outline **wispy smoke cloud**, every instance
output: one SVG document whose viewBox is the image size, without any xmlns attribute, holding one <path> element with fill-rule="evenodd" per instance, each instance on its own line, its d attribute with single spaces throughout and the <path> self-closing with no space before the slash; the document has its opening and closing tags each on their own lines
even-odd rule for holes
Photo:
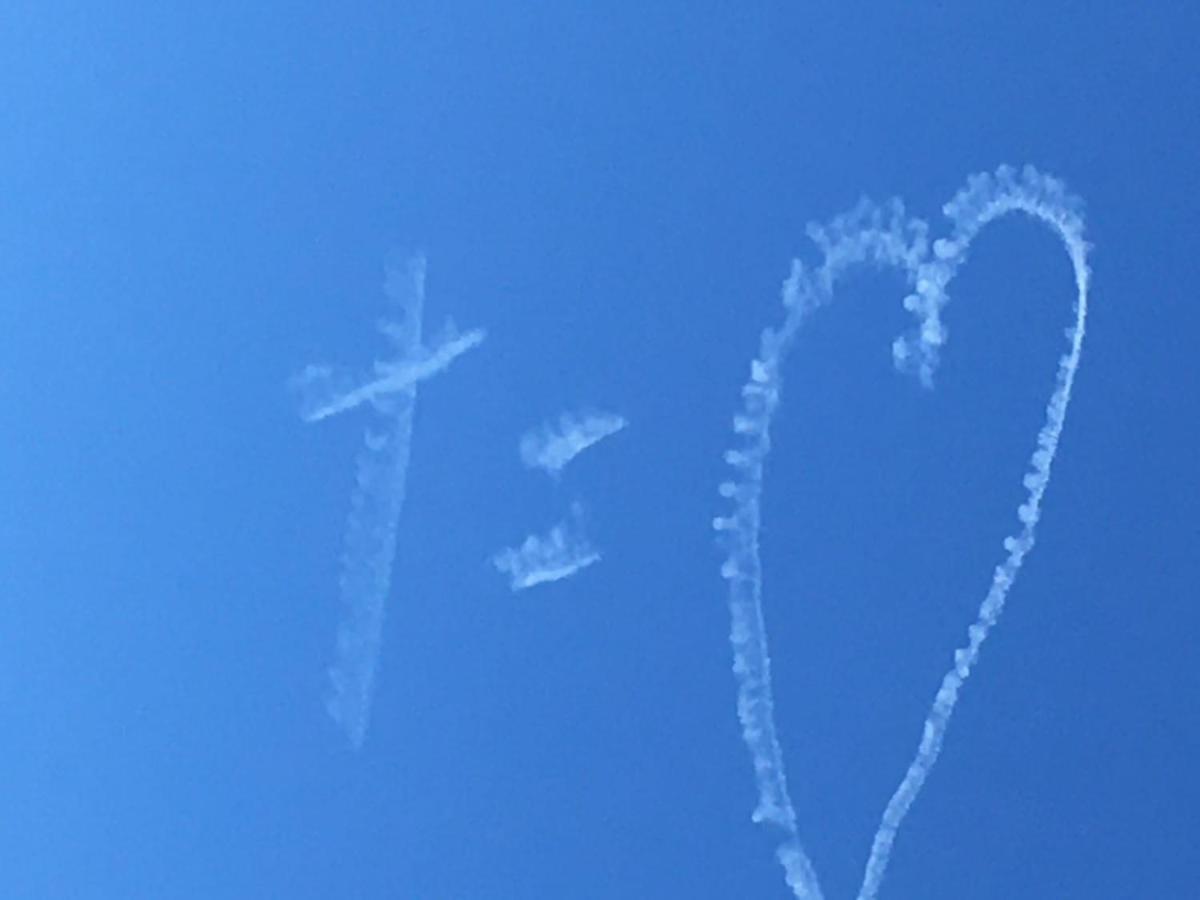
<svg viewBox="0 0 1200 900">
<path fill-rule="evenodd" d="M 590 412 L 562 413 L 556 423 L 547 423 L 526 433 L 520 440 L 519 450 L 522 461 L 528 468 L 541 468 L 552 474 L 557 474 L 574 458 L 589 447 L 624 428 L 628 422 L 617 414 Z"/>
<path fill-rule="evenodd" d="M 601 556 L 581 533 L 581 509 L 576 505 L 572 511 L 572 518 L 559 523 L 543 536 L 529 535 L 518 548 L 506 548 L 493 557 L 493 564 L 501 572 L 509 575 L 513 592 L 545 583 L 561 580 L 600 560 Z"/>
<path fill-rule="evenodd" d="M 720 494 L 731 502 L 732 510 L 713 523 L 728 554 L 720 573 L 729 581 L 732 643 L 742 732 L 753 761 L 760 800 L 752 818 L 778 826 L 785 834 L 777 853 L 794 896 L 807 900 L 823 897 L 816 873 L 802 846 L 775 726 L 769 655 L 761 601 L 763 584 L 759 546 L 763 464 L 770 448 L 769 428 L 779 402 L 782 380 L 781 369 L 796 333 L 810 314 L 832 300 L 834 284 L 849 269 L 863 263 L 900 267 L 914 289 L 903 303 L 918 319 L 918 327 L 895 341 L 892 354 L 899 369 L 915 373 L 925 385 L 931 386 L 945 332 L 939 313 L 948 301 L 946 289 L 965 260 L 971 241 L 990 221 L 1012 212 L 1022 212 L 1048 225 L 1062 239 L 1074 267 L 1077 294 L 1072 325 L 1067 331 L 1068 349 L 1059 362 L 1055 383 L 1024 483 L 1029 495 L 1017 511 L 1021 529 L 1003 542 L 1007 556 L 997 568 L 964 647 L 958 650 L 927 715 L 914 759 L 883 813 L 864 872 L 858 900 L 872 900 L 878 895 L 898 829 L 937 760 L 960 690 L 977 660 L 982 645 L 1002 613 L 1007 594 L 1034 542 L 1034 535 L 1079 364 L 1086 325 L 1089 273 L 1079 203 L 1067 194 L 1061 182 L 1028 166 L 1020 172 L 1003 166 L 994 174 L 975 175 L 944 209 L 952 224 L 951 237 L 928 243 L 926 223 L 908 218 L 898 200 L 883 208 L 865 201 L 823 226 L 811 225 L 808 232 L 822 253 L 821 263 L 811 270 L 797 260 L 783 286 L 784 320 L 779 329 L 763 331 L 759 354 L 750 364 L 750 378 L 742 389 L 743 404 L 732 424 L 740 442 L 724 456 L 734 471 L 732 479 L 720 484 Z"/>
</svg>

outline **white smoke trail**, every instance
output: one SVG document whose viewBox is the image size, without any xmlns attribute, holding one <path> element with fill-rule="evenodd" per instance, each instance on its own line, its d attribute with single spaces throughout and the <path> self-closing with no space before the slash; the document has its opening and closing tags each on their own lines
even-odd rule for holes
<svg viewBox="0 0 1200 900">
<path fill-rule="evenodd" d="M 932 260 L 925 222 L 907 218 L 898 200 L 884 210 L 866 201 L 824 226 L 809 225 L 808 233 L 823 253 L 820 265 L 810 271 L 797 259 L 783 288 L 784 321 L 778 330 L 763 331 L 759 354 L 751 363 L 750 379 L 742 388 L 743 405 L 732 424 L 742 443 L 724 455 L 736 476 L 720 485 L 720 493 L 732 502 L 732 512 L 713 521 L 728 555 L 720 571 L 730 584 L 731 638 L 743 736 L 752 756 L 760 800 L 752 819 L 777 825 L 785 834 L 777 854 L 796 898 L 815 900 L 823 897 L 815 871 L 802 845 L 775 727 L 769 656 L 762 606 L 762 579 L 759 544 L 763 466 L 770 447 L 769 428 L 782 391 L 781 368 L 797 331 L 812 312 L 832 299 L 835 282 L 851 267 L 865 263 L 902 268 L 915 290 L 904 303 L 921 320 L 916 332 L 896 340 L 892 350 L 898 368 L 914 371 L 929 387 L 945 335 L 939 312 L 948 299 L 944 290 L 963 261 L 971 239 L 990 221 L 1011 211 L 1023 211 L 1054 227 L 1067 245 L 1075 270 L 1078 293 L 1075 324 L 1069 332 L 1070 350 L 1062 360 L 1026 485 L 1031 494 L 1019 511 L 1023 531 L 1004 543 L 1009 556 L 996 572 L 994 583 L 969 634 L 969 645 L 955 654 L 955 667 L 946 677 L 931 710 L 917 755 L 884 813 L 866 868 L 859 900 L 875 897 L 883 877 L 897 830 L 935 762 L 958 691 L 978 656 L 979 648 L 1001 611 L 1007 591 L 1030 548 L 1079 359 L 1086 316 L 1088 274 L 1082 220 L 1060 182 L 1027 166 L 1020 175 L 1002 166 L 995 175 L 976 175 L 944 210 L 954 223 L 952 238 L 934 242 Z"/>
<path fill-rule="evenodd" d="M 920 376 L 928 383 L 936 362 L 936 351 L 944 337 L 938 313 L 947 300 L 944 289 L 964 261 L 971 241 L 990 221 L 1016 210 L 1040 220 L 1058 233 L 1072 261 L 1077 291 L 1074 322 L 1066 332 L 1069 350 L 1060 358 L 1054 387 L 1030 462 L 1031 470 L 1022 480 L 1029 494 L 1018 510 L 1019 532 L 1003 540 L 1007 556 L 994 572 L 993 581 L 968 632 L 967 645 L 954 653 L 954 666 L 945 675 L 928 714 L 914 759 L 885 809 L 871 849 L 859 895 L 860 900 L 874 900 L 884 877 L 897 831 L 938 758 L 961 687 L 970 674 L 986 638 L 1002 613 L 1007 595 L 1033 543 L 1081 356 L 1086 326 L 1090 271 L 1086 259 L 1088 246 L 1083 237 L 1084 224 L 1076 201 L 1067 195 L 1061 183 L 1028 167 L 1018 177 L 1010 168 L 1001 168 L 994 176 L 978 175 L 943 210 L 955 225 L 952 238 L 934 242 L 935 259 L 925 264 L 917 282 L 917 292 L 904 301 L 922 320 L 917 355 Z M 895 360 L 905 364 L 912 355 L 911 339 L 895 344 Z"/>
<path fill-rule="evenodd" d="M 612 413 L 583 412 L 576 414 L 563 412 L 556 423 L 549 423 L 525 433 L 520 440 L 519 450 L 522 461 L 529 468 L 541 468 L 555 476 L 581 452 L 607 437 L 623 429 L 627 423 L 623 417 Z"/>
<path fill-rule="evenodd" d="M 601 556 L 580 531 L 581 507 L 577 504 L 572 507 L 572 518 L 558 523 L 545 536 L 529 535 L 519 548 L 507 548 L 494 555 L 492 562 L 498 570 L 509 575 L 511 588 L 515 592 L 540 584 L 561 580 L 600 560 Z"/>
<path fill-rule="evenodd" d="M 309 365 L 291 383 L 301 394 L 301 416 L 307 422 L 316 422 L 369 402 L 386 407 L 391 397 L 442 371 L 459 356 L 482 343 L 486 333 L 479 328 L 463 334 L 449 337 L 429 352 L 421 348 L 410 358 L 375 363 L 375 378 L 355 386 L 346 375 L 324 365 Z"/>
<path fill-rule="evenodd" d="M 389 591 L 396 546 L 396 526 L 404 503 L 418 381 L 444 369 L 453 358 L 481 341 L 482 331 L 448 340 L 430 354 L 421 344 L 426 265 L 423 256 L 401 263 L 389 262 L 384 292 L 404 318 L 382 326 L 400 350 L 400 361 L 375 366 L 385 377 L 396 376 L 387 388 L 342 407 L 347 409 L 369 399 L 384 418 L 382 429 L 368 429 L 357 462 L 357 474 L 342 552 L 339 592 L 344 617 L 339 626 L 334 661 L 329 670 L 330 688 L 325 704 L 330 714 L 347 735 L 354 749 L 359 749 L 365 740 L 383 627 L 385 602 Z M 417 377 L 398 377 L 405 367 L 422 370 Z M 311 422 L 325 415 L 309 416 Z"/>
<path fill-rule="evenodd" d="M 357 461 L 357 476 L 344 541 L 338 590 L 344 617 L 338 627 L 335 658 L 328 672 L 330 688 L 326 698 L 326 710 L 344 731 L 355 749 L 360 749 L 365 740 L 380 649 L 385 609 L 396 548 L 396 529 L 406 494 L 406 478 L 411 446 L 415 392 L 415 384 L 399 397 L 391 428 L 384 432 L 368 431 Z"/>
<path fill-rule="evenodd" d="M 382 634 L 385 601 L 388 593 L 396 545 L 396 527 L 404 500 L 412 436 L 416 389 L 415 381 L 397 393 L 390 430 L 381 434 L 368 430 L 357 460 L 356 487 L 345 534 L 338 591 L 344 617 L 338 628 L 335 658 L 329 670 L 330 687 L 325 708 L 347 735 L 354 749 L 360 749 L 365 739 Z M 425 259 L 419 256 L 408 262 L 405 280 L 395 266 L 388 267 L 385 283 L 386 296 L 404 313 L 394 338 L 402 354 L 415 356 L 421 346 L 425 280 Z"/>
</svg>

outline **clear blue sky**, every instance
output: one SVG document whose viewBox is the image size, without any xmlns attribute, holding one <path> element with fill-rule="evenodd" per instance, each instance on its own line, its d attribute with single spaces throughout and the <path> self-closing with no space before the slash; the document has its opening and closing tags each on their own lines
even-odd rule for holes
<svg viewBox="0 0 1200 900">
<path fill-rule="evenodd" d="M 779 322 L 778 290 L 793 255 L 813 256 L 803 228 L 869 196 L 899 196 L 942 235 L 940 208 L 969 173 L 1026 161 L 1060 176 L 1086 201 L 1095 275 L 1089 340 L 1036 547 L 966 690 L 938 768 L 899 837 L 884 895 L 897 898 L 1188 897 L 1194 892 L 1198 751 L 1196 421 L 1198 72 L 1196 3 L 892 3 L 356 4 L 91 4 L 10 2 L 0 22 L 0 780 L 0 896 L 15 898 L 787 898 L 767 833 L 749 822 L 755 788 L 735 716 L 725 592 L 711 529 L 730 421 L 761 328 Z M 912 753 L 931 696 L 985 589 L 1014 515 L 1073 295 L 1068 257 L 1043 227 L 1008 219 L 986 232 L 951 291 L 950 340 L 933 393 L 893 373 L 889 342 L 907 323 L 899 277 L 865 273 L 810 328 L 791 360 L 767 478 L 763 556 L 781 735 L 804 838 L 831 899 L 852 894 L 880 811 Z M 490 337 L 421 390 L 371 734 L 355 755 L 320 704 L 337 621 L 337 567 L 363 419 L 302 424 L 284 380 L 315 359 L 364 365 L 377 354 L 383 258 L 395 246 L 428 252 L 427 328 L 450 316 Z M 604 560 L 569 579 L 514 595 L 488 558 L 566 515 L 577 500 Z M 630 427 L 579 458 L 557 483 L 520 466 L 518 436 L 547 417 L 585 405 L 622 413 Z"/>
</svg>

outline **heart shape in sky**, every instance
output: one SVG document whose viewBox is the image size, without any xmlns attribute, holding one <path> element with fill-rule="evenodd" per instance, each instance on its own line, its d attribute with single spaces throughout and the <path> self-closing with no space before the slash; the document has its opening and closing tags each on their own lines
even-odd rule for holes
<svg viewBox="0 0 1200 900">
<path fill-rule="evenodd" d="M 762 582 L 759 542 L 764 463 L 770 448 L 769 432 L 782 384 L 781 369 L 795 335 L 811 313 L 832 300 L 835 283 L 850 269 L 861 264 L 896 266 L 904 271 L 912 288 L 903 305 L 918 318 L 918 327 L 894 341 L 893 354 L 898 369 L 915 374 L 930 387 L 945 334 L 940 317 L 952 281 L 976 235 L 990 222 L 1012 212 L 1022 212 L 1044 223 L 1059 235 L 1073 263 L 1077 292 L 1073 322 L 1066 332 L 1068 349 L 1060 359 L 1054 385 L 1024 483 L 1029 495 L 1018 509 L 1019 530 L 1004 541 L 1005 557 L 995 570 L 991 585 L 932 703 L 915 756 L 884 811 L 864 871 L 858 900 L 871 900 L 878 895 L 898 829 L 936 761 L 960 691 L 978 657 L 981 646 L 1002 613 L 1009 590 L 1035 540 L 1035 532 L 1081 356 L 1086 323 L 1089 275 L 1080 204 L 1058 180 L 1027 166 L 1019 172 L 1004 165 L 995 172 L 975 175 L 942 210 L 952 223 L 951 236 L 930 242 L 925 222 L 907 217 L 899 200 L 883 208 L 866 201 L 824 226 L 810 225 L 808 231 L 824 258 L 812 269 L 796 260 L 783 287 L 784 321 L 778 329 L 765 329 L 733 426 L 740 443 L 724 455 L 736 474 L 718 489 L 733 505 L 730 513 L 713 520 L 727 554 L 720 573 L 729 582 L 735 676 L 738 683 L 738 712 L 755 771 L 759 800 L 753 819 L 780 827 L 786 836 L 776 852 L 794 895 L 802 900 L 819 900 L 823 897 L 813 865 L 800 841 L 774 720 L 769 655 L 761 602 Z"/>
</svg>

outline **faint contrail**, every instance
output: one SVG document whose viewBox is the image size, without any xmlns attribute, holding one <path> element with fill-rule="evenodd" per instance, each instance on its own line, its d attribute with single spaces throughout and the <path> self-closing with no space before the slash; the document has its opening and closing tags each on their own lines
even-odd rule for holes
<svg viewBox="0 0 1200 900">
<path fill-rule="evenodd" d="M 507 548 L 493 556 L 493 563 L 498 570 L 509 575 L 513 592 L 544 583 L 561 580 L 598 561 L 601 557 L 580 531 L 581 507 L 577 504 L 572 507 L 572 517 L 557 524 L 545 536 L 529 535 L 519 548 Z"/>
<path fill-rule="evenodd" d="M 325 703 L 332 718 L 343 728 L 355 750 L 363 745 L 369 721 L 371 699 L 380 646 L 385 607 L 396 547 L 396 528 L 404 502 L 418 381 L 444 369 L 457 356 L 481 342 L 484 332 L 474 330 L 460 337 L 452 335 L 430 352 L 421 344 L 426 262 L 420 255 L 401 264 L 388 263 L 384 292 L 403 319 L 380 326 L 398 347 L 399 359 L 375 365 L 378 379 L 343 393 L 334 390 L 326 368 L 310 366 L 294 384 L 308 392 L 305 419 L 313 422 L 369 401 L 382 416 L 378 428 L 368 428 L 357 462 L 357 475 L 346 532 L 338 587 L 344 616 L 339 627 L 334 661 L 329 670 L 330 690 Z"/>
<path fill-rule="evenodd" d="M 521 459 L 528 468 L 541 468 L 555 476 L 580 453 L 600 441 L 624 428 L 628 422 L 617 414 L 590 412 L 577 413 L 563 412 L 555 423 L 546 423 L 539 428 L 528 431 L 521 438 L 519 448 Z"/>
<path fill-rule="evenodd" d="M 834 284 L 850 268 L 862 263 L 901 267 L 914 289 L 903 304 L 919 318 L 918 329 L 893 343 L 894 362 L 930 387 L 945 334 L 939 315 L 948 298 L 945 289 L 965 260 L 971 240 L 989 221 L 1017 210 L 1048 224 L 1063 239 L 1074 266 L 1077 294 L 1074 322 L 1067 332 L 1069 349 L 1059 362 L 1055 385 L 1024 483 L 1030 495 L 1018 511 L 1022 529 L 1004 542 L 1007 558 L 997 568 L 975 623 L 968 630 L 968 644 L 954 654 L 954 666 L 945 676 L 928 715 L 916 756 L 885 810 L 866 865 L 858 900 L 874 899 L 884 876 L 896 833 L 936 760 L 960 689 L 978 657 L 980 647 L 1000 615 L 1008 591 L 1030 549 L 1078 367 L 1086 323 L 1089 272 L 1078 201 L 1068 195 L 1061 182 L 1028 166 L 1020 173 L 1003 166 L 995 174 L 975 175 L 943 210 L 953 223 L 952 237 L 929 244 L 925 222 L 907 218 L 898 200 L 884 210 L 866 201 L 824 226 L 809 225 L 808 233 L 823 253 L 820 265 L 811 271 L 796 260 L 782 290 L 786 317 L 778 330 L 765 329 L 733 426 L 742 443 L 725 454 L 736 476 L 720 485 L 720 493 L 732 501 L 732 513 L 713 520 L 728 554 L 721 571 L 730 584 L 731 632 L 742 731 L 753 760 L 759 794 L 754 820 L 773 823 L 785 832 L 777 853 L 795 897 L 809 900 L 823 897 L 815 871 L 802 845 L 775 728 L 769 657 L 761 600 L 762 584 L 759 544 L 763 465 L 770 448 L 769 427 L 782 391 L 781 368 L 793 338 L 809 314 L 832 298 Z"/>
</svg>

